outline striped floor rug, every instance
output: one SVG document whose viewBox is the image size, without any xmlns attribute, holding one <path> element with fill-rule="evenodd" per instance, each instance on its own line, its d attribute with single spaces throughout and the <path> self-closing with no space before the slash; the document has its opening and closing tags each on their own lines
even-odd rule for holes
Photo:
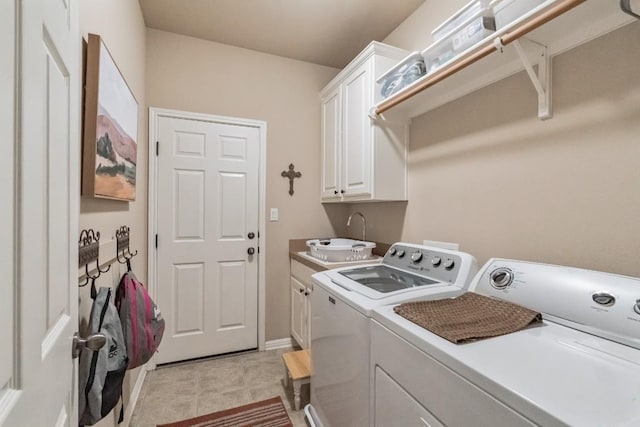
<svg viewBox="0 0 640 427">
<path fill-rule="evenodd" d="M 269 399 L 249 404 L 178 422 L 159 425 L 156 427 L 291 427 L 293 426 L 280 397 L 276 397 Z"/>
</svg>

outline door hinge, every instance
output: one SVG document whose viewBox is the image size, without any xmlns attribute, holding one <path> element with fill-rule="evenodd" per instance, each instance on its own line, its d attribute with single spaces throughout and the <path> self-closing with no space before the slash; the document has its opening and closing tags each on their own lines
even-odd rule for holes
<svg viewBox="0 0 640 427">
<path fill-rule="evenodd" d="M 158 234 L 156 234 L 155 237 L 155 247 L 157 250 L 158 246 Z"/>
<path fill-rule="evenodd" d="M 159 141 L 156 141 L 156 156 L 159 156 Z"/>
</svg>

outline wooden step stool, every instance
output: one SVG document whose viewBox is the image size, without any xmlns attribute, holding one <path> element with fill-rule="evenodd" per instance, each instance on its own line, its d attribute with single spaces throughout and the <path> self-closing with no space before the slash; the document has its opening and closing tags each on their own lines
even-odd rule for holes
<svg viewBox="0 0 640 427">
<path fill-rule="evenodd" d="M 296 351 L 284 353 L 282 357 L 285 365 L 284 385 L 288 387 L 289 379 L 292 379 L 294 392 L 294 402 L 295 410 L 299 410 L 301 401 L 301 385 L 310 383 L 310 350 L 299 350 L 301 351 Z"/>
</svg>

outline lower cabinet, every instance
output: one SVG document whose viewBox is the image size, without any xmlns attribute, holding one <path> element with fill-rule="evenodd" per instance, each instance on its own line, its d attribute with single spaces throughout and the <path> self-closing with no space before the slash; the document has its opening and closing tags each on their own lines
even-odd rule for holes
<svg viewBox="0 0 640 427">
<path fill-rule="evenodd" d="M 310 339 L 309 326 L 310 307 L 309 305 L 310 299 L 308 296 L 310 293 L 306 286 L 293 276 L 290 277 L 291 286 L 291 334 L 297 342 L 299 346 L 305 349 L 309 348 Z"/>
<path fill-rule="evenodd" d="M 295 260 L 291 259 L 290 295 L 291 309 L 291 335 L 302 349 L 310 349 L 311 333 L 310 329 L 311 319 L 311 294 L 313 287 L 311 277 L 316 271 Z"/>
</svg>

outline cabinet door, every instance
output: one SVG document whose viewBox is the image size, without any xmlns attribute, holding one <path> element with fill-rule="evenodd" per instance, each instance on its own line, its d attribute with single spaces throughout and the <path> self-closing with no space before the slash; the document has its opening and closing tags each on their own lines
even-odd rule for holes
<svg viewBox="0 0 640 427">
<path fill-rule="evenodd" d="M 291 334 L 299 346 L 304 348 L 306 344 L 305 336 L 306 328 L 305 324 L 307 316 L 305 312 L 306 308 L 305 286 L 295 278 L 291 276 Z"/>
<path fill-rule="evenodd" d="M 355 196 L 370 195 L 372 190 L 371 174 L 372 158 L 372 126 L 367 112 L 372 105 L 372 81 L 371 62 L 369 61 L 356 69 L 348 76 L 343 85 L 343 105 L 344 113 L 342 158 L 343 162 L 342 189 L 345 196 Z"/>
<path fill-rule="evenodd" d="M 341 151 L 341 117 L 340 86 L 327 94 L 322 100 L 322 191 L 321 198 L 326 199 L 338 198 L 341 196 L 340 179 L 341 161 L 340 163 Z"/>
<path fill-rule="evenodd" d="M 313 285 L 309 286 L 311 287 L 307 286 L 305 294 L 305 301 L 304 320 L 303 343 L 302 347 L 305 349 L 311 349 L 311 298 L 312 300 L 311 294 L 313 291 Z"/>
</svg>

